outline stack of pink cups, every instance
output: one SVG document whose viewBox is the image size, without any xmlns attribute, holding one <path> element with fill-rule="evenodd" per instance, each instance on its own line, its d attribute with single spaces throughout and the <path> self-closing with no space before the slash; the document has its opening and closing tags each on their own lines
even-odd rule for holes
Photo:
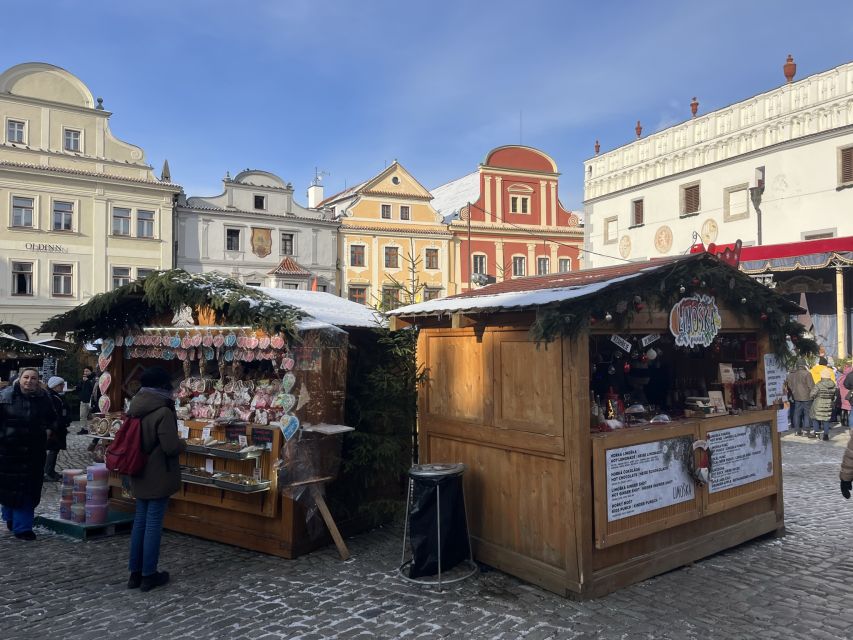
<svg viewBox="0 0 853 640">
<path fill-rule="evenodd" d="M 85 512 L 86 492 L 87 476 L 80 470 L 80 474 L 73 477 L 73 485 L 71 511 L 71 519 L 77 523 L 85 523 Z"/>
<path fill-rule="evenodd" d="M 107 519 L 109 490 L 108 479 L 108 471 L 103 463 L 87 467 L 86 473 L 87 481 L 85 493 L 85 524 L 104 524 Z"/>
<path fill-rule="evenodd" d="M 59 518 L 66 520 L 72 520 L 72 510 L 74 486 L 74 478 L 84 472 L 80 469 L 67 469 L 62 471 L 62 475 L 61 496 L 59 508 Z"/>
</svg>

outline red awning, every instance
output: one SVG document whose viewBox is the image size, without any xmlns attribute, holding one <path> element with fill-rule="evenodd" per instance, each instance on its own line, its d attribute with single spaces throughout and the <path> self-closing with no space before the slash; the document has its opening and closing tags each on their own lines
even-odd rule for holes
<svg viewBox="0 0 853 640">
<path fill-rule="evenodd" d="M 768 245 L 741 247 L 740 266 L 743 271 L 754 273 L 764 271 L 781 270 L 812 269 L 826 267 L 833 258 L 840 258 L 846 262 L 853 260 L 853 237 L 841 237 Z M 723 244 L 713 246 L 713 254 L 720 254 L 727 248 L 734 248 L 734 244 Z M 699 243 L 691 247 L 691 253 L 699 253 L 706 250 L 703 244 Z"/>
</svg>

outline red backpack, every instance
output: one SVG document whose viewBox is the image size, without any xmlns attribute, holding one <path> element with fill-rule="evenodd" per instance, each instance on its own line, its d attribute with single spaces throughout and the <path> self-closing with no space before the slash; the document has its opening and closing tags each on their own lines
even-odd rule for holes
<svg viewBox="0 0 853 640">
<path fill-rule="evenodd" d="M 106 451 L 105 462 L 107 469 L 123 475 L 137 476 L 142 473 L 147 463 L 148 455 L 143 451 L 142 443 L 141 423 L 139 417 L 124 417 L 122 425 L 116 434 L 114 440 Z"/>
</svg>

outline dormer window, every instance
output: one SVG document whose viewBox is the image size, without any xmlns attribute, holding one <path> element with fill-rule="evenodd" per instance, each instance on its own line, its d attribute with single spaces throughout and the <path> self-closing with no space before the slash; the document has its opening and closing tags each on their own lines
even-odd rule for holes
<svg viewBox="0 0 853 640">
<path fill-rule="evenodd" d="M 64 148 L 66 151 L 79 152 L 81 151 L 81 138 L 82 136 L 81 131 L 72 129 L 64 129 Z"/>
<path fill-rule="evenodd" d="M 254 195 L 254 208 L 257 210 L 262 210 L 266 209 L 265 196 L 261 195 Z"/>
<path fill-rule="evenodd" d="M 531 213 L 531 200 L 533 193 L 533 189 L 528 185 L 519 183 L 509 185 L 508 189 L 510 213 L 519 214 L 527 214 Z"/>
</svg>

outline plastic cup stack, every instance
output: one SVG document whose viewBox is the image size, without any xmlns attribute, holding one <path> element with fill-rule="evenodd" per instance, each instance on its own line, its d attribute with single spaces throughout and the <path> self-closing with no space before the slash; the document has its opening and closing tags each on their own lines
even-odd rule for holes
<svg viewBox="0 0 853 640">
<path fill-rule="evenodd" d="M 62 475 L 61 496 L 59 508 L 59 518 L 67 520 L 72 520 L 72 511 L 74 487 L 74 478 L 79 475 L 83 474 L 83 469 L 67 469 L 62 471 Z"/>
<path fill-rule="evenodd" d="M 86 474 L 87 481 L 85 489 L 85 524 L 104 524 L 107 519 L 109 490 L 108 480 L 109 474 L 104 464 L 98 464 L 87 467 Z"/>
</svg>

